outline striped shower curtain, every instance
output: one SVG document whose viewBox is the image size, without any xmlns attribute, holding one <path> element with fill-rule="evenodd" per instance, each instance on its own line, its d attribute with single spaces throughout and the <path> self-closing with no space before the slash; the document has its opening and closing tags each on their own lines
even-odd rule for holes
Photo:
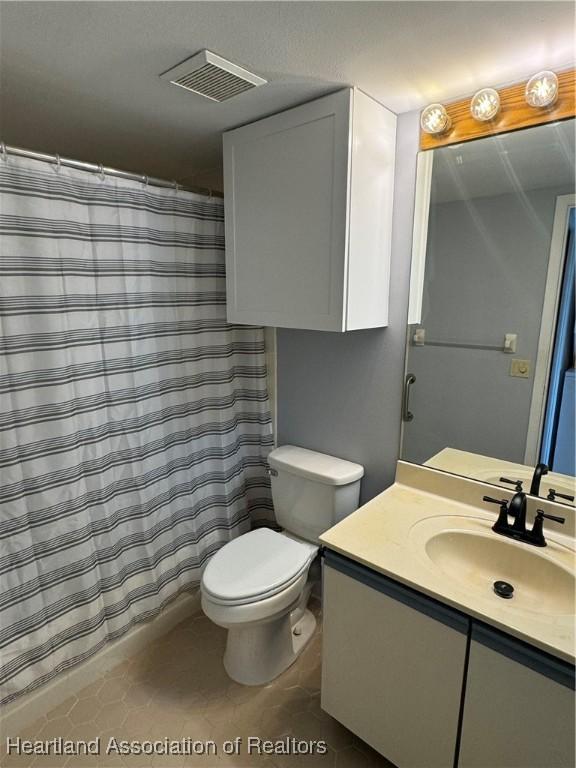
<svg viewBox="0 0 576 768">
<path fill-rule="evenodd" d="M 272 444 L 262 329 L 226 324 L 222 201 L 58 167 L 36 161 L 11 157 L 0 162 L 0 666 L 1 698 L 5 703 L 82 660 L 138 622 L 151 617 L 178 594 L 198 584 L 202 565 L 225 541 L 271 518 L 271 500 L 264 462 Z"/>
</svg>

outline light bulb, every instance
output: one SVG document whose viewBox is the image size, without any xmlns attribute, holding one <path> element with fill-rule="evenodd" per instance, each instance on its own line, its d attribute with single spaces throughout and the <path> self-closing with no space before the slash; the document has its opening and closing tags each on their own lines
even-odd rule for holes
<svg viewBox="0 0 576 768">
<path fill-rule="evenodd" d="M 528 82 L 525 89 L 525 98 L 528 105 L 537 108 L 544 108 L 552 106 L 556 101 L 558 97 L 558 79 L 555 73 L 551 71 L 541 71 L 533 76 Z"/>
<path fill-rule="evenodd" d="M 500 97 L 497 91 L 492 88 L 484 88 L 475 93 L 471 101 L 470 108 L 471 115 L 476 120 L 482 122 L 492 120 L 498 113 L 500 109 Z"/>
<path fill-rule="evenodd" d="M 426 134 L 437 135 L 448 131 L 451 126 L 451 120 L 444 106 L 438 103 L 434 103 L 427 106 L 423 111 L 421 115 L 421 128 Z"/>
</svg>

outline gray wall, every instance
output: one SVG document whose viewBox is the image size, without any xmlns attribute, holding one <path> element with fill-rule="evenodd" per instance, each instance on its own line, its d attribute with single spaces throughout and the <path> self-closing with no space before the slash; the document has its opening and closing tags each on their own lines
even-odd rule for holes
<svg viewBox="0 0 576 768">
<path fill-rule="evenodd" d="M 416 161 L 419 137 L 419 113 L 405 113 L 398 120 L 390 299 L 390 319 L 388 328 L 341 333 L 277 329 L 278 445 L 290 443 L 358 462 L 365 467 L 361 496 L 364 503 L 393 482 L 399 449 L 401 401 L 403 378 L 411 250 Z"/>
<path fill-rule="evenodd" d="M 425 328 L 427 338 L 498 345 L 507 333 L 518 333 L 518 346 L 515 356 L 495 351 L 409 346 L 408 368 L 417 378 L 412 390 L 410 408 L 416 418 L 404 428 L 403 458 L 421 463 L 447 446 L 520 463 L 524 462 L 527 431 L 556 197 L 574 191 L 565 187 L 555 187 L 514 195 L 509 194 L 440 204 L 431 206 L 421 326 Z M 510 377 L 509 370 L 512 357 L 531 360 L 531 374 L 529 379 Z"/>
</svg>

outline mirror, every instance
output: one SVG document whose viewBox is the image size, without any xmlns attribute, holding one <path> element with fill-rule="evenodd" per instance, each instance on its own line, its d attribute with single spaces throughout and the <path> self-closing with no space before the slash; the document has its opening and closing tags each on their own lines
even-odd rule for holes
<svg viewBox="0 0 576 768">
<path fill-rule="evenodd" d="M 419 154 L 411 281 L 401 458 L 512 489 L 517 488 L 572 505 L 575 492 L 574 394 L 575 390 L 574 305 L 575 177 L 574 119 L 427 151 Z M 537 489 L 532 483 L 534 468 L 540 462 L 550 467 Z"/>
</svg>

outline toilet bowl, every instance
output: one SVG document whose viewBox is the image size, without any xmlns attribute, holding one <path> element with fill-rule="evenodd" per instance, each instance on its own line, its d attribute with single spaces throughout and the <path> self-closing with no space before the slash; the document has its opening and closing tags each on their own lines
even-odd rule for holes
<svg viewBox="0 0 576 768">
<path fill-rule="evenodd" d="M 316 624 L 313 614 L 306 608 L 312 587 L 311 566 L 318 553 L 318 536 L 357 507 L 363 469 L 360 465 L 293 446 L 283 446 L 272 451 L 268 458 L 272 477 L 272 493 L 277 521 L 285 528 L 282 532 L 260 527 L 225 544 L 209 561 L 202 575 L 201 588 L 202 610 L 214 623 L 229 630 L 223 665 L 233 680 L 246 685 L 262 685 L 274 679 L 294 662 L 313 634 Z"/>
<path fill-rule="evenodd" d="M 201 590 L 203 611 L 214 623 L 229 630 L 224 660 L 225 669 L 233 680 L 248 685 L 261 685 L 275 678 L 295 660 L 314 631 L 316 623 L 313 615 L 305 608 L 311 587 L 308 577 L 310 566 L 319 548 L 307 542 L 298 541 L 269 529 L 261 528 L 239 537 L 223 547 L 211 560 L 204 571 Z"/>
</svg>

